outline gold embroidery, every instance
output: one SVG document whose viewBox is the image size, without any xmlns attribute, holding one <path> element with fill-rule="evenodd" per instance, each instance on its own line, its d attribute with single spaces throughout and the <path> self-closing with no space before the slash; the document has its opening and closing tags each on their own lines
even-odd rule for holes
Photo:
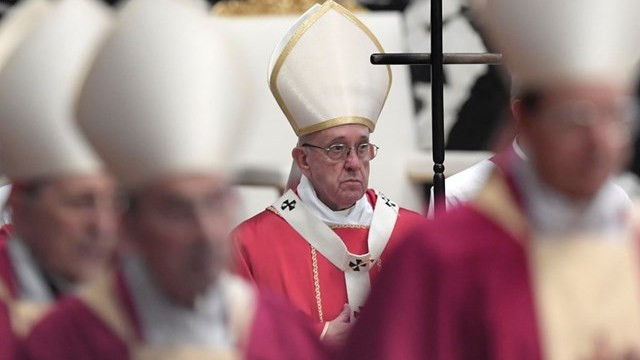
<svg viewBox="0 0 640 360">
<path fill-rule="evenodd" d="M 320 289 L 319 276 L 318 268 L 317 253 L 315 248 L 311 246 L 311 252 L 312 262 L 314 281 L 314 285 L 315 295 L 318 311 L 319 318 L 320 322 L 324 322 L 323 315 L 323 310 L 321 298 L 321 293 Z"/>
<path fill-rule="evenodd" d="M 497 170 L 492 175 L 484 187 L 473 202 L 473 205 L 483 214 L 494 221 L 509 233 L 514 239 L 521 239 L 528 233 L 528 223 L 526 218 L 510 193 L 506 182 L 503 175 Z"/>
<path fill-rule="evenodd" d="M 116 290 L 114 289 L 115 275 L 110 274 L 102 274 L 96 279 L 82 288 L 79 293 L 80 299 L 124 342 L 128 349 L 132 359 L 142 360 L 155 359 L 241 359 L 237 349 L 224 349 L 218 350 L 202 349 L 179 346 L 173 346 L 169 347 L 144 344 L 135 334 L 133 326 L 127 318 L 118 300 L 114 295 Z M 252 289 L 241 280 L 229 277 L 226 283 L 227 292 L 225 293 L 231 306 L 230 311 L 230 329 L 236 336 L 239 346 L 245 346 L 255 311 L 255 296 Z"/>
<path fill-rule="evenodd" d="M 330 228 L 333 229 L 347 228 L 362 229 L 369 229 L 369 226 L 363 225 L 350 225 L 346 224 L 348 225 L 331 225 Z"/>
<path fill-rule="evenodd" d="M 344 116 L 330 119 L 308 126 L 304 128 L 299 128 L 296 123 L 291 123 L 294 129 L 298 136 L 303 136 L 315 132 L 334 127 L 341 125 L 350 124 L 359 124 L 367 126 L 372 132 L 375 130 L 375 123 L 371 120 L 367 118 L 359 116 Z"/>
<path fill-rule="evenodd" d="M 78 296 L 88 308 L 92 310 L 127 346 L 130 350 L 136 348 L 138 340 L 133 326 L 127 318 L 121 304 L 114 295 L 116 291 L 114 287 L 115 279 L 115 274 L 109 272 L 107 273 L 102 273 L 93 280 L 82 287 L 78 293 Z"/>
<path fill-rule="evenodd" d="M 629 350 L 638 348 L 640 335 L 640 290 L 637 273 L 638 265 L 636 242 L 630 238 L 613 240 L 594 235 L 577 234 L 560 238 L 537 235 L 530 240 L 529 260 L 533 283 L 533 292 L 546 359 L 585 359 L 590 357 L 595 342 L 607 343 L 613 353 L 620 354 Z"/>
<path fill-rule="evenodd" d="M 237 0 L 218 2 L 213 8 L 214 14 L 228 16 L 266 15 L 274 15 L 301 14 L 319 1 L 314 0 L 247 0 L 239 1 Z M 358 2 L 351 0 L 337 1 L 352 11 L 363 10 L 363 8 L 356 3 Z"/>
</svg>

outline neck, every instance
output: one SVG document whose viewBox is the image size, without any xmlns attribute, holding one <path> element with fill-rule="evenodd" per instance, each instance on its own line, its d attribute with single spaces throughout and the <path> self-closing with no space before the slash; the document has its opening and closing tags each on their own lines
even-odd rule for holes
<svg viewBox="0 0 640 360">
<path fill-rule="evenodd" d="M 297 194 L 313 214 L 327 224 L 334 225 L 369 225 L 373 212 L 373 207 L 364 196 L 352 203 L 341 205 L 330 201 L 316 192 L 311 183 L 306 177 L 303 177 L 297 189 Z"/>
<path fill-rule="evenodd" d="M 337 204 L 330 201 L 321 195 L 322 194 L 317 194 L 319 200 L 323 203 L 330 209 L 333 211 L 341 211 L 346 210 L 353 207 L 356 203 L 354 202 L 347 206 Z"/>
<path fill-rule="evenodd" d="M 569 194 L 549 185 L 542 179 L 537 174 L 530 163 L 522 161 L 516 170 L 516 180 L 524 198 L 524 204 L 530 221 L 539 232 L 550 234 L 565 234 L 574 232 L 608 233 L 616 233 L 624 229 L 626 215 L 631 203 L 623 191 L 610 184 L 603 185 L 596 194 L 590 195 Z"/>
</svg>

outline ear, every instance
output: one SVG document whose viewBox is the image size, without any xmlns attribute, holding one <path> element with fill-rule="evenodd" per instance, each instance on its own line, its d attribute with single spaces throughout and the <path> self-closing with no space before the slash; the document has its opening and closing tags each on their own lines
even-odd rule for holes
<svg viewBox="0 0 640 360">
<path fill-rule="evenodd" d="M 513 101 L 512 99 L 510 106 L 512 115 L 517 120 L 515 121 L 520 121 L 520 120 L 523 115 L 523 108 L 522 101 L 519 99 L 514 99 Z"/>
<path fill-rule="evenodd" d="M 13 186 L 5 206 L 10 212 L 11 216 L 11 220 L 17 232 L 21 233 L 22 240 L 31 246 L 33 240 L 39 238 L 33 236 L 33 231 L 35 231 L 36 223 L 40 217 L 37 213 L 37 207 L 38 201 L 31 197 L 35 194 L 26 194 L 21 186 Z"/>
<path fill-rule="evenodd" d="M 21 223 L 23 219 L 26 220 L 30 218 L 29 212 L 31 212 L 32 202 L 28 197 L 20 186 L 12 186 L 9 196 L 6 202 L 6 208 L 10 209 L 14 223 Z"/>
<path fill-rule="evenodd" d="M 307 177 L 311 177 L 311 169 L 308 162 L 308 156 L 306 152 L 303 148 L 298 146 L 293 149 L 291 153 L 294 162 L 300 170 L 303 175 Z"/>
</svg>

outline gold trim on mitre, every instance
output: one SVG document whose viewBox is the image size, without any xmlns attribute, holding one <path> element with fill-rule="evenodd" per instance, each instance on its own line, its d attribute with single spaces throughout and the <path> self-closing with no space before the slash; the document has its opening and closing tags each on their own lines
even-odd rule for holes
<svg viewBox="0 0 640 360">
<path fill-rule="evenodd" d="M 278 75 L 287 58 L 303 35 L 325 14 L 330 10 L 333 9 L 355 24 L 359 28 L 368 36 L 380 53 L 384 52 L 382 45 L 370 29 L 347 9 L 332 0 L 328 0 L 321 5 L 316 12 L 309 16 L 297 29 L 281 52 L 272 71 L 269 85 L 274 97 L 294 130 L 297 136 L 303 135 L 328 128 L 334 126 L 353 123 L 367 125 L 372 133 L 375 128 L 375 123 L 371 120 L 356 116 L 346 116 L 333 119 L 329 119 L 308 127 L 300 129 L 282 97 L 277 86 Z M 386 65 L 389 80 L 383 104 L 386 103 L 390 90 L 392 82 L 392 73 L 389 65 Z"/>
<path fill-rule="evenodd" d="M 351 124 L 361 124 L 367 126 L 372 133 L 375 128 L 375 123 L 367 118 L 356 116 L 346 116 L 342 117 L 331 119 L 301 129 L 294 125 L 294 123 L 290 121 L 291 125 L 293 126 L 295 131 L 298 136 L 303 136 L 315 132 L 334 127 L 342 125 Z"/>
<path fill-rule="evenodd" d="M 301 14 L 313 5 L 319 2 L 315 0 L 231 0 L 218 2 L 212 9 L 212 13 L 216 15 L 227 16 L 245 16 L 268 15 L 282 15 Z M 366 9 L 353 0 L 343 0 L 338 2 L 351 11 L 365 11 Z"/>
</svg>

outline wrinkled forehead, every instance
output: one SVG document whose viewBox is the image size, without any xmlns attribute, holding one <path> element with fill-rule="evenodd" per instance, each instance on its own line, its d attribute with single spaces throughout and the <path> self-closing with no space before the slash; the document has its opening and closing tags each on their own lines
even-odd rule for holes
<svg viewBox="0 0 640 360">
<path fill-rule="evenodd" d="M 319 143 L 323 143 L 339 141 L 350 142 L 355 142 L 363 140 L 368 140 L 371 132 L 367 126 L 360 124 L 346 124 L 325 129 L 307 135 L 305 139 Z"/>
</svg>

